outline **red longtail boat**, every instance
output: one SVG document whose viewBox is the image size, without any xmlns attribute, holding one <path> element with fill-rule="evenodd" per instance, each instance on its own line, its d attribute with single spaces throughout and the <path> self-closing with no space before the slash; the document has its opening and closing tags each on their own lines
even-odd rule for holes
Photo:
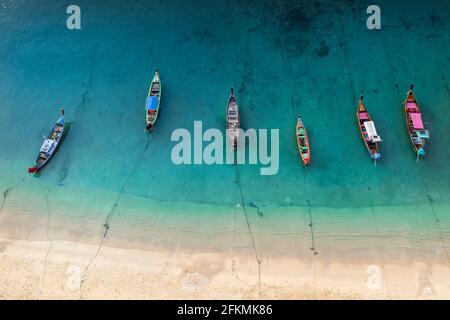
<svg viewBox="0 0 450 320">
<path fill-rule="evenodd" d="M 379 144 L 382 140 L 378 135 L 374 124 L 369 113 L 363 103 L 363 96 L 361 96 L 359 101 L 357 110 L 356 115 L 357 120 L 362 139 L 368 151 L 371 158 L 376 162 L 381 156 L 379 152 Z"/>
<path fill-rule="evenodd" d="M 425 156 L 425 145 L 426 139 L 429 139 L 429 131 L 425 130 L 418 101 L 416 99 L 413 92 L 414 85 L 411 85 L 404 103 L 405 119 L 409 136 L 413 147 L 413 149 L 417 156 L 417 161 L 420 156 Z"/>
<path fill-rule="evenodd" d="M 296 127 L 296 136 L 298 148 L 300 155 L 302 161 L 305 166 L 309 165 L 311 160 L 310 149 L 309 141 L 307 131 L 302 121 L 301 116 L 299 116 L 298 119 Z"/>
</svg>

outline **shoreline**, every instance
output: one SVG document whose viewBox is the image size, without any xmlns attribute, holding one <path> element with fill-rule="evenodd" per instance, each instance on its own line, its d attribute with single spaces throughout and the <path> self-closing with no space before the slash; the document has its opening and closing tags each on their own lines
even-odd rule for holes
<svg viewBox="0 0 450 320">
<path fill-rule="evenodd" d="M 448 57 L 450 1 L 377 1 L 383 12 L 382 31 L 368 31 L 364 1 L 284 1 L 280 3 L 245 1 L 157 2 L 157 7 L 148 1 L 103 3 L 95 0 L 82 2 L 82 30 L 67 30 L 67 3 L 4 1 L 0 14 L 3 33 L 0 39 L 1 126 L 0 179 L 0 298 L 9 299 L 210 299 L 314 299 L 318 298 L 367 299 L 450 299 L 450 174 L 448 140 L 449 61 Z M 235 87 L 241 128 L 257 130 L 258 147 L 246 145 L 245 165 L 207 164 L 175 164 L 176 143 L 171 137 L 184 128 L 192 136 L 196 121 L 202 121 L 202 129 L 225 130 L 225 109 L 230 87 Z M 422 112 L 424 128 L 431 131 L 425 157 L 417 161 L 405 121 L 403 101 L 412 82 Z M 45 169 L 33 176 L 27 173 L 42 145 L 42 135 L 50 130 L 62 105 L 68 126 L 62 143 Z M 366 152 L 355 114 L 361 95 L 383 141 L 376 167 Z M 162 95 L 156 130 L 145 133 L 145 103 L 154 69 L 161 75 Z M 266 141 L 279 169 L 277 175 L 261 176 L 260 165 L 249 164 L 254 156 L 263 161 L 264 131 L 275 129 L 279 133 Z M 302 166 L 294 130 L 299 114 L 305 123 L 311 148 L 311 168 Z M 182 156 L 201 150 L 194 158 L 204 159 L 213 141 L 196 135 Z"/>
<path fill-rule="evenodd" d="M 450 232 L 447 216 L 438 214 L 448 209 L 447 203 L 435 203 L 434 207 L 442 223 L 436 223 L 427 204 L 391 207 L 349 208 L 325 208 L 313 207 L 313 236 L 311 232 L 308 209 L 304 207 L 263 207 L 264 215 L 259 216 L 256 208 L 247 208 L 251 234 L 241 207 L 228 207 L 190 203 L 142 202 L 141 198 L 128 195 L 123 196 L 106 237 L 104 225 L 112 202 L 102 195 L 100 205 L 91 201 L 77 208 L 69 201 L 50 202 L 46 212 L 32 201 L 24 202 L 21 194 L 13 193 L 8 195 L 0 217 L 0 297 L 6 299 L 276 299 L 450 299 L 448 247 Z M 255 254 L 261 262 L 261 292 L 259 292 L 258 267 Z M 311 249 L 313 238 L 317 255 Z M 381 280 L 380 288 L 371 282 Z"/>
<path fill-rule="evenodd" d="M 234 254 L 224 254 L 215 252 L 192 253 L 185 251 L 151 251 L 115 248 L 104 245 L 98 253 L 98 246 L 66 241 L 13 241 L 0 239 L 0 298 L 5 299 L 450 299 L 450 286 L 447 282 L 450 272 L 450 266 L 437 263 L 426 263 L 420 260 L 405 264 L 387 264 L 348 263 L 343 260 L 326 263 L 313 259 L 275 258 L 263 257 L 261 265 L 260 293 L 259 290 L 258 267 L 252 252 Z"/>
<path fill-rule="evenodd" d="M 320 254 L 320 258 L 351 261 L 355 263 L 385 261 L 392 263 L 408 263 L 418 257 L 434 263 L 450 263 L 450 221 L 445 213 L 450 209 L 446 203 L 435 203 L 432 213 L 427 203 L 421 205 L 372 207 L 362 208 L 328 208 L 312 207 L 312 222 L 306 207 L 263 207 L 264 215 L 259 217 L 257 208 L 247 208 L 247 218 L 240 207 L 229 207 L 189 203 L 141 202 L 134 197 L 124 196 L 114 215 L 107 234 L 107 242 L 111 247 L 157 251 L 181 250 L 198 253 L 205 252 L 227 252 L 239 250 L 252 250 L 252 236 L 259 254 L 280 258 L 293 258 L 307 259 L 312 255 L 311 248 L 313 242 Z M 62 241 L 70 241 L 96 245 L 102 241 L 111 204 L 100 206 L 97 212 L 93 206 L 76 208 L 71 204 L 63 203 L 51 204 L 45 213 L 39 205 L 24 201 L 21 197 L 13 198 L 10 194 L 0 215 L 0 238 L 41 241 L 52 239 Z"/>
</svg>

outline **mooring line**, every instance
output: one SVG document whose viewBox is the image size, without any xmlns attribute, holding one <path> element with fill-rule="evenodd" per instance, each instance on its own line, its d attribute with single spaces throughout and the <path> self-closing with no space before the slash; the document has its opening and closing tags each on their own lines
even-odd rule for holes
<svg viewBox="0 0 450 320">
<path fill-rule="evenodd" d="M 7 198 L 15 188 L 19 186 L 23 181 L 24 183 L 25 177 L 29 174 L 27 174 L 15 184 L 10 187 L 7 187 L 3 193 L 2 194 L 2 198 L 0 206 L 0 214 L 1 214 L 3 210 L 6 203 Z"/>
<path fill-rule="evenodd" d="M 237 165 L 236 169 L 237 177 L 236 182 L 237 182 L 240 193 L 241 200 L 242 206 L 248 229 L 251 239 L 254 252 L 256 261 L 257 261 L 258 267 L 258 293 L 260 296 L 261 292 L 261 262 L 259 258 L 257 249 L 256 244 L 249 219 L 247 212 L 245 203 L 242 189 L 241 184 L 239 167 Z"/>
<path fill-rule="evenodd" d="M 75 106 L 74 110 L 74 114 L 76 114 L 81 110 L 79 109 L 83 110 L 85 104 L 90 102 L 88 98 L 94 94 L 91 92 L 93 80 L 94 71 L 96 64 L 97 59 L 98 43 L 96 43 L 94 49 L 91 60 L 89 73 L 88 75 L 87 82 L 83 81 L 82 84 L 82 89 L 84 90 L 81 95 L 81 100 L 79 104 Z"/>
<path fill-rule="evenodd" d="M 375 215 L 375 211 L 374 206 L 372 195 L 370 183 L 368 187 L 369 197 L 369 201 L 372 215 Z"/>
<path fill-rule="evenodd" d="M 290 76 L 289 78 L 290 73 L 286 70 L 288 70 L 288 65 L 290 65 L 289 59 L 286 57 L 284 49 L 282 49 L 281 52 L 282 58 L 283 68 L 285 72 L 288 76 L 287 77 L 288 83 L 287 83 L 289 90 L 290 98 L 291 110 L 293 114 L 293 118 L 296 119 L 298 115 L 296 114 L 295 107 L 295 102 L 293 90 L 292 85 L 292 81 L 290 81 Z"/>
<path fill-rule="evenodd" d="M 150 141 L 150 137 L 148 134 L 146 144 L 142 152 L 135 163 L 134 167 L 132 168 L 122 184 L 115 202 L 114 203 L 112 208 L 109 213 L 103 226 L 104 228 L 104 232 L 97 250 L 93 257 L 90 260 L 85 268 L 83 273 L 84 277 L 81 281 L 80 288 L 80 295 L 82 299 L 82 288 L 83 284 L 87 279 L 87 273 L 90 267 L 99 254 L 102 248 L 107 235 L 109 230 L 116 210 L 120 201 L 122 194 L 123 194 L 130 177 L 133 175 L 149 146 Z"/>
<path fill-rule="evenodd" d="M 233 210 L 233 232 L 232 243 L 233 249 L 232 256 L 233 254 L 232 265 L 232 275 L 235 275 L 235 259 L 234 261 L 235 256 L 236 240 L 236 211 L 238 210 Z M 236 180 L 235 182 L 237 183 Z"/>
<path fill-rule="evenodd" d="M 447 261 L 450 265 L 450 257 L 446 243 L 442 231 L 440 227 L 440 220 L 437 215 L 433 204 L 433 200 L 429 193 L 427 195 L 428 200 L 433 216 L 438 232 L 440 239 L 442 245 L 444 249 Z"/>
<path fill-rule="evenodd" d="M 435 223 L 440 241 L 445 253 L 446 258 L 448 263 L 450 264 L 450 256 L 442 231 L 440 227 L 440 219 L 439 219 L 434 207 L 433 203 L 434 201 L 430 194 L 429 187 L 425 178 L 422 174 L 420 177 L 422 181 L 422 185 L 424 186 L 426 192 L 427 198 L 427 202 L 429 203 L 433 219 Z"/>
<path fill-rule="evenodd" d="M 89 269 L 91 265 L 97 257 L 101 250 L 103 246 L 104 240 L 105 240 L 110 227 L 114 212 L 116 209 L 120 200 L 124 187 L 126 183 L 125 183 L 120 190 L 112 209 L 111 210 L 108 215 L 105 224 L 103 225 L 104 229 L 104 233 L 101 239 L 100 243 L 96 252 L 87 265 L 83 274 L 86 274 Z M 87 281 L 87 278 L 83 278 L 81 282 L 82 284 L 86 279 Z"/>
<path fill-rule="evenodd" d="M 316 249 L 315 241 L 314 228 L 313 218 L 310 199 L 309 196 L 307 181 L 306 176 L 306 167 L 304 170 L 303 177 L 305 192 L 305 198 L 307 205 L 309 218 L 309 222 L 308 227 L 310 228 L 311 240 L 311 245 L 310 250 L 312 251 L 313 255 L 312 259 L 313 267 L 313 277 L 314 283 L 315 285 L 316 277 L 316 257 L 319 253 Z"/>
<path fill-rule="evenodd" d="M 315 257 L 318 253 L 315 249 L 315 242 L 314 235 L 313 222 L 312 218 L 311 207 L 310 203 L 309 198 L 306 199 L 308 206 L 309 218 L 310 220 L 309 225 L 311 233 L 311 235 L 312 247 L 309 249 L 313 251 L 313 278 L 315 284 L 316 278 L 316 264 Z"/>
<path fill-rule="evenodd" d="M 0 214 L 1 214 L 4 208 L 4 206 L 6 202 L 6 200 L 9 194 L 14 188 L 15 187 L 8 187 L 2 194 L 2 201 L 0 207 Z"/>
<path fill-rule="evenodd" d="M 48 194 L 49 189 L 44 187 L 43 188 L 40 184 L 41 191 L 43 192 L 47 210 L 47 217 L 46 236 L 49 242 L 50 240 L 50 245 L 47 251 L 44 261 L 44 270 L 43 277 L 42 277 L 40 289 L 37 296 L 39 297 L 41 295 L 43 288 L 46 276 L 47 271 L 48 259 L 50 255 L 50 253 L 53 247 L 53 240 L 49 233 L 51 217 L 52 216 L 49 203 Z M 47 189 L 47 193 L 45 193 L 43 189 Z"/>
<path fill-rule="evenodd" d="M 374 220 L 374 224 L 376 229 L 377 234 L 374 238 L 376 245 L 376 249 L 377 255 L 381 255 L 380 244 L 379 245 L 380 233 L 380 229 L 378 221 L 376 217 L 375 206 L 374 202 L 373 201 L 372 191 L 372 187 L 369 183 L 368 189 L 369 197 L 369 202 L 370 206 L 371 214 Z"/>
<path fill-rule="evenodd" d="M 368 187 L 369 196 L 369 200 L 371 213 L 374 218 L 375 216 L 375 208 L 372 195 L 372 189 L 370 185 L 370 183 Z"/>
<path fill-rule="evenodd" d="M 440 71 L 440 76 L 443 82 L 443 84 L 447 92 L 448 96 L 450 96 L 450 88 L 449 83 L 448 85 L 445 75 L 445 73 L 441 71 L 446 69 L 440 65 L 442 64 L 440 63 L 436 54 L 435 52 L 434 54 L 434 58 L 436 61 L 437 66 L 438 64 L 438 68 Z"/>
<path fill-rule="evenodd" d="M 316 252 L 315 241 L 314 232 L 312 215 L 311 206 L 311 204 L 309 198 L 306 199 L 306 200 L 308 208 L 309 218 L 310 221 L 308 226 L 309 226 L 311 231 L 311 235 L 312 247 L 310 248 L 313 252 L 314 256 L 318 254 L 317 250 Z"/>
<path fill-rule="evenodd" d="M 315 256 L 319 253 L 316 251 L 315 242 L 314 231 L 312 213 L 310 200 L 308 195 L 308 191 L 306 179 L 306 174 L 307 166 L 303 174 L 303 179 L 305 190 L 306 199 L 309 217 L 309 222 L 308 227 L 310 228 L 311 236 L 311 247 L 310 249 L 313 253 L 313 277 L 315 282 L 316 276 L 316 269 Z M 297 119 L 298 114 L 296 113 L 295 106 L 294 91 L 292 87 L 292 81 L 288 81 L 288 85 L 290 97 L 291 111 L 292 111 L 293 119 Z M 286 57 L 285 51 L 281 50 L 282 61 L 284 70 L 289 76 L 288 67 L 290 64 L 288 57 Z"/>
<path fill-rule="evenodd" d="M 345 43 L 345 41 L 342 41 L 342 45 L 338 46 L 339 47 L 342 54 L 343 61 L 344 65 L 344 73 L 346 74 L 347 78 L 347 82 L 350 86 L 351 91 L 352 95 L 352 103 L 355 101 L 357 96 L 355 86 L 354 80 L 352 75 L 352 71 L 349 62 L 349 56 L 348 49 Z M 339 16 L 339 22 L 341 34 L 341 37 L 345 39 L 346 37 L 344 28 L 344 24 L 340 15 Z"/>
<path fill-rule="evenodd" d="M 113 207 L 107 217 L 106 221 L 104 225 L 105 230 L 104 235 L 105 238 L 107 234 L 114 215 L 114 213 L 120 201 L 122 194 L 123 194 L 130 177 L 134 175 L 135 171 L 143 157 L 149 146 L 150 140 L 150 135 L 147 135 L 147 141 L 145 146 L 140 155 L 136 161 L 134 166 L 126 178 L 119 191 L 119 193 L 113 206 Z"/>
<path fill-rule="evenodd" d="M 243 209 L 248 229 L 250 235 L 255 256 L 258 266 L 258 294 L 261 295 L 261 262 L 259 258 L 254 237 L 251 227 L 247 212 L 243 194 L 241 185 L 240 176 L 239 165 L 235 164 L 236 166 L 236 180 L 235 182 L 238 186 L 240 194 L 241 202 Z M 248 29 L 245 44 L 245 48 L 243 62 L 243 79 L 239 91 L 244 96 L 247 90 L 246 82 L 251 82 L 253 74 L 253 70 L 249 62 L 250 56 L 250 35 L 253 31 L 253 29 Z M 241 102 L 244 100 L 243 98 Z"/>
</svg>

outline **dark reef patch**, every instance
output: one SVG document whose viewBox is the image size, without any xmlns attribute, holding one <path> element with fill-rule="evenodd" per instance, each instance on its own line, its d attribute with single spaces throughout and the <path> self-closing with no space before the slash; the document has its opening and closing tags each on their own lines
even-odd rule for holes
<svg viewBox="0 0 450 320">
<path fill-rule="evenodd" d="M 209 29 L 208 28 L 200 27 L 195 29 L 192 32 L 193 37 L 200 42 L 201 42 L 212 37 L 212 35 Z"/>
<path fill-rule="evenodd" d="M 288 57 L 297 57 L 301 56 L 306 52 L 310 45 L 310 41 L 308 39 L 308 34 L 311 30 L 313 21 L 315 16 L 312 12 L 310 12 L 303 6 L 296 4 L 288 4 L 285 9 L 285 11 L 278 16 L 278 28 L 279 32 L 276 34 L 281 37 L 276 37 L 274 44 L 276 48 L 282 48 Z"/>
<path fill-rule="evenodd" d="M 249 87 L 252 87 L 254 84 L 254 77 L 253 64 L 251 59 L 250 44 L 251 39 L 250 38 L 250 34 L 253 33 L 249 30 L 248 29 L 247 36 L 246 44 L 243 61 L 243 66 L 242 81 L 241 85 L 238 90 L 239 94 L 241 95 L 245 95 L 248 91 Z"/>
<path fill-rule="evenodd" d="M 431 13 L 429 17 L 431 24 L 433 28 L 441 28 L 445 26 L 445 23 L 439 16 L 434 13 Z"/>
<path fill-rule="evenodd" d="M 316 54 L 321 58 L 327 56 L 329 54 L 330 48 L 325 41 L 321 41 L 320 46 L 320 47 L 315 50 Z"/>
<path fill-rule="evenodd" d="M 296 8 L 288 9 L 283 18 L 284 23 L 286 31 L 297 32 L 304 31 L 310 28 L 310 23 L 311 25 L 310 19 L 306 13 L 303 7 L 294 7 Z"/>
</svg>

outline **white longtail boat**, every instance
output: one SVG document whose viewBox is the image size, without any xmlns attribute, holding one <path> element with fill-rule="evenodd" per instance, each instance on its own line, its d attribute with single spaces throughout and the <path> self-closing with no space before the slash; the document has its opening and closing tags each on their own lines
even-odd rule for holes
<svg viewBox="0 0 450 320">
<path fill-rule="evenodd" d="M 231 88 L 231 90 L 226 109 L 226 127 L 227 137 L 231 143 L 231 144 L 234 149 L 237 145 L 239 137 L 240 121 L 238 105 L 235 98 L 234 93 L 234 88 Z"/>
<path fill-rule="evenodd" d="M 158 116 L 160 107 L 161 95 L 161 84 L 159 74 L 157 70 L 156 70 L 149 89 L 148 96 L 146 100 L 145 111 L 146 109 L 146 124 L 147 122 L 146 130 L 154 129 Z"/>
<path fill-rule="evenodd" d="M 64 132 L 65 123 L 64 116 L 64 109 L 61 109 L 62 116 L 59 118 L 49 134 L 45 139 L 42 145 L 34 166 L 27 169 L 29 173 L 36 173 L 40 171 L 50 160 L 54 154 L 60 142 Z"/>
</svg>

